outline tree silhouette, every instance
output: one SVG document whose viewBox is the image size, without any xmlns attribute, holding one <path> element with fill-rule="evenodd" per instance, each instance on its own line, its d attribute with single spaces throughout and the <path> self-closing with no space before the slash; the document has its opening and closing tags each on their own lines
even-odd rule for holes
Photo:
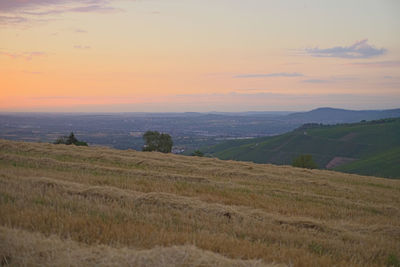
<svg viewBox="0 0 400 267">
<path fill-rule="evenodd" d="M 80 141 L 76 138 L 73 132 L 71 132 L 69 136 L 63 136 L 58 138 L 54 143 L 54 144 L 58 144 L 73 145 L 71 144 L 78 146 L 88 146 L 88 144 L 86 142 Z"/>
</svg>

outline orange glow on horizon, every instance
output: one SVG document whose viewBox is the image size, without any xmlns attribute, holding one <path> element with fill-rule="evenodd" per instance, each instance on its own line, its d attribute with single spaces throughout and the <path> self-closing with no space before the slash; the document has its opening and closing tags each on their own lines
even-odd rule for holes
<svg viewBox="0 0 400 267">
<path fill-rule="evenodd" d="M 400 22 L 393 3 L 376 3 L 353 9 L 357 16 L 341 12 L 351 7 L 339 3 L 334 8 L 328 3 L 316 7 L 292 9 L 299 4 L 294 1 L 290 4 L 265 2 L 254 0 L 250 2 L 215 2 L 211 10 L 208 5 L 194 1 L 181 2 L 179 10 L 172 5 L 142 1 L 113 1 L 104 9 L 97 10 L 92 7 L 84 7 L 85 3 L 48 4 L 40 0 L 29 6 L 21 2 L 6 2 L 4 10 L 0 10 L 0 16 L 19 18 L 22 11 L 37 12 L 37 15 L 25 15 L 21 21 L 0 21 L 0 111 L 31 110 L 43 108 L 62 107 L 75 111 L 85 106 L 122 105 L 120 111 L 129 110 L 125 105 L 160 103 L 165 106 L 176 107 L 181 95 L 192 95 L 184 101 L 195 101 L 196 96 L 228 95 L 233 92 L 245 96 L 250 94 L 315 95 L 380 95 L 392 100 L 388 106 L 393 106 L 397 99 L 400 104 L 400 38 L 397 32 Z M 227 96 L 214 103 L 214 108 L 223 107 L 229 100 L 232 107 L 238 104 Z M 250 110 L 258 104 L 249 100 L 242 108 Z M 328 54 L 338 46 L 347 53 Z M 81 12 L 70 12 L 72 7 L 83 7 Z M 204 103 L 203 110 L 214 109 Z"/>
</svg>

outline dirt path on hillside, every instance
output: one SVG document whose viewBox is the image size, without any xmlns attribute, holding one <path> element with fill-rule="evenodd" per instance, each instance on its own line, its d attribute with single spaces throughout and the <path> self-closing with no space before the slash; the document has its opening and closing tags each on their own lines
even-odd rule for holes
<svg viewBox="0 0 400 267">
<path fill-rule="evenodd" d="M 356 158 L 338 157 L 334 157 L 326 166 L 327 169 L 332 169 L 338 166 L 357 160 Z"/>
</svg>

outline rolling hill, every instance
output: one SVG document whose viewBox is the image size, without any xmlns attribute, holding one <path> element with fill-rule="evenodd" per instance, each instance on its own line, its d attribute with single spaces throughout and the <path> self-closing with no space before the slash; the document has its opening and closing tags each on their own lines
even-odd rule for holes
<svg viewBox="0 0 400 267">
<path fill-rule="evenodd" d="M 147 152 L 125 151 L 99 147 L 80 147 L 39 143 L 28 143 L 0 140 L 0 265 L 51 266 L 305 266 L 388 266 L 398 264 L 400 255 L 400 181 L 321 170 L 311 170 L 280 166 Z"/>
<path fill-rule="evenodd" d="M 228 159 L 285 165 L 290 165 L 295 157 L 301 154 L 311 154 L 320 168 L 327 168 L 347 172 L 393 178 L 400 178 L 400 118 L 393 118 L 373 121 L 349 124 L 330 125 L 307 124 L 289 133 L 272 137 L 256 138 L 256 139 L 225 142 L 204 150 L 208 153 L 221 159 Z"/>
<path fill-rule="evenodd" d="M 385 118 L 389 118 L 400 117 L 400 109 L 374 110 L 351 110 L 332 108 L 327 107 L 325 108 L 318 108 L 310 111 L 293 113 L 289 114 L 284 117 L 286 121 L 298 121 L 304 123 L 320 123 L 329 124 L 348 123 L 352 123 L 359 122 L 363 120 L 376 120 Z"/>
</svg>

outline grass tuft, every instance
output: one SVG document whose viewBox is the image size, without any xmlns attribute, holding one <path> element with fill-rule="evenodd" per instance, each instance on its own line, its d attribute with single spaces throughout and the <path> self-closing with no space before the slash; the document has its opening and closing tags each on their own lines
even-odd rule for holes
<svg viewBox="0 0 400 267">
<path fill-rule="evenodd" d="M 390 267 L 400 267 L 400 261 L 397 257 L 397 256 L 393 254 L 389 254 L 387 261 L 387 266 Z"/>
</svg>

